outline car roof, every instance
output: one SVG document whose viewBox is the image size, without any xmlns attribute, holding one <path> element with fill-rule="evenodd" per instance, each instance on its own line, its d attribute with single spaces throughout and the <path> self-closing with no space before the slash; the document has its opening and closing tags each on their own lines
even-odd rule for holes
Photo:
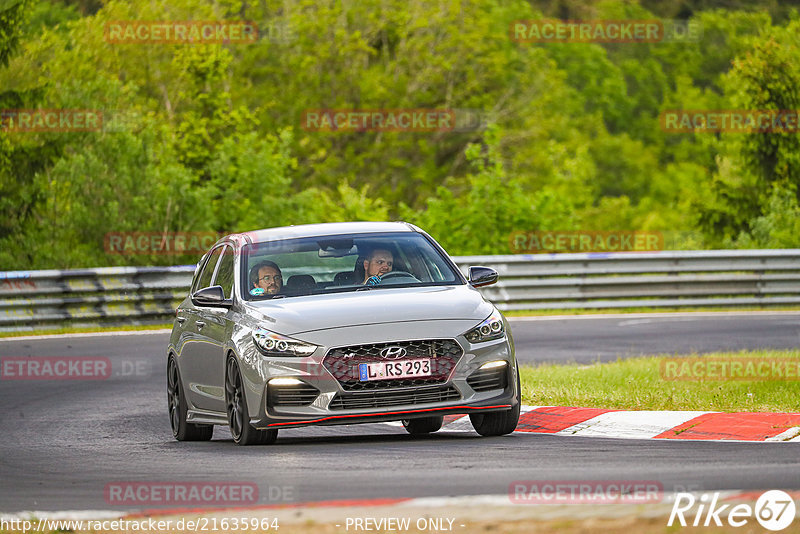
<svg viewBox="0 0 800 534">
<path fill-rule="evenodd" d="M 265 229 L 250 231 L 241 233 L 254 243 L 281 239 L 311 237 L 347 234 L 362 234 L 382 232 L 415 232 L 419 230 L 409 223 L 401 222 L 341 222 L 339 223 L 330 223 L 299 225 Z"/>
</svg>

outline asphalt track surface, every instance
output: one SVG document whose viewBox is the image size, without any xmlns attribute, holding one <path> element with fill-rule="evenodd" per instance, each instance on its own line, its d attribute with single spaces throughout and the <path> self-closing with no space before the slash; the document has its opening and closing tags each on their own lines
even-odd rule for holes
<svg viewBox="0 0 800 534">
<path fill-rule="evenodd" d="M 130 510 L 144 508 L 108 504 L 103 491 L 109 483 L 138 481 L 159 482 L 251 482 L 259 487 L 259 504 L 381 498 L 492 494 L 505 496 L 512 482 L 520 480 L 642 480 L 661 482 L 665 490 L 770 489 L 800 489 L 800 445 L 784 443 L 738 443 L 626 440 L 517 434 L 496 438 L 482 438 L 473 432 L 436 434 L 415 440 L 401 428 L 387 425 L 340 426 L 282 430 L 275 445 L 260 447 L 235 447 L 227 430 L 217 426 L 211 443 L 178 443 L 171 437 L 166 408 L 164 353 L 168 335 L 160 332 L 130 335 L 103 335 L 33 340 L 0 340 L 0 356 L 106 356 L 112 360 L 113 375 L 105 381 L 0 381 L 0 512 L 75 510 Z M 762 347 L 791 348 L 800 346 L 800 313 L 789 314 L 699 315 L 691 317 L 554 319 L 511 322 L 521 363 L 543 361 L 593 361 L 653 352 L 677 353 Z"/>
</svg>

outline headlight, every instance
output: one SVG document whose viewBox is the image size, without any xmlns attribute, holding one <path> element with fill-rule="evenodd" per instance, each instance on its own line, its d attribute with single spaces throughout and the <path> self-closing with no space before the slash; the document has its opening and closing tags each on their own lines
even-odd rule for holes
<svg viewBox="0 0 800 534">
<path fill-rule="evenodd" d="M 502 338 L 505 334 L 503 319 L 499 312 L 495 310 L 489 317 L 477 326 L 464 334 L 467 340 L 471 343 L 477 343 Z"/>
<path fill-rule="evenodd" d="M 259 329 L 252 332 L 253 340 L 255 344 L 263 354 L 270 356 L 284 357 L 289 356 L 307 356 L 311 354 L 316 350 L 317 346 L 312 344 L 293 339 L 264 329 Z"/>
</svg>

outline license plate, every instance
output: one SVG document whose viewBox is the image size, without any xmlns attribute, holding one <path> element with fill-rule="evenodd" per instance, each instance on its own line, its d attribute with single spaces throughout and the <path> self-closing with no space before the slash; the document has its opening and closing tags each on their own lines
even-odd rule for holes
<svg viewBox="0 0 800 534">
<path fill-rule="evenodd" d="M 358 366 L 360 381 L 366 381 L 431 376 L 431 359 L 415 359 L 413 360 L 405 360 L 393 362 L 363 363 Z"/>
</svg>

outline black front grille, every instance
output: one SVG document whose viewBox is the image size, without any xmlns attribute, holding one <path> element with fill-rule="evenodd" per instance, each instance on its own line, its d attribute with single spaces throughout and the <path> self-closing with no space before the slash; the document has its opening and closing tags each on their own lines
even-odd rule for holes
<svg viewBox="0 0 800 534">
<path fill-rule="evenodd" d="M 269 386 L 269 404 L 272 406 L 308 406 L 316 399 L 319 394 L 319 390 L 312 386 L 307 384 L 303 384 L 295 386 Z"/>
<path fill-rule="evenodd" d="M 445 383 L 463 354 L 461 346 L 454 339 L 438 339 L 436 340 L 421 340 L 359 345 L 333 348 L 329 350 L 323 361 L 323 365 L 337 380 L 345 391 L 381 390 L 395 388 L 420 386 Z M 359 363 L 393 362 L 420 358 L 431 358 L 431 376 L 403 379 L 359 381 Z M 381 356 L 381 351 L 390 347 L 400 347 L 406 352 L 400 360 Z"/>
<path fill-rule="evenodd" d="M 467 378 L 467 382 L 470 387 L 477 392 L 485 391 L 495 389 L 506 389 L 508 369 L 506 365 L 501 367 L 492 369 L 480 370 L 473 373 Z"/>
<path fill-rule="evenodd" d="M 334 410 L 368 409 L 373 408 L 381 408 L 404 405 L 416 405 L 459 400 L 461 396 L 456 388 L 452 386 L 428 386 L 388 391 L 364 391 L 353 393 L 339 394 L 330 402 L 329 409 Z"/>
</svg>

